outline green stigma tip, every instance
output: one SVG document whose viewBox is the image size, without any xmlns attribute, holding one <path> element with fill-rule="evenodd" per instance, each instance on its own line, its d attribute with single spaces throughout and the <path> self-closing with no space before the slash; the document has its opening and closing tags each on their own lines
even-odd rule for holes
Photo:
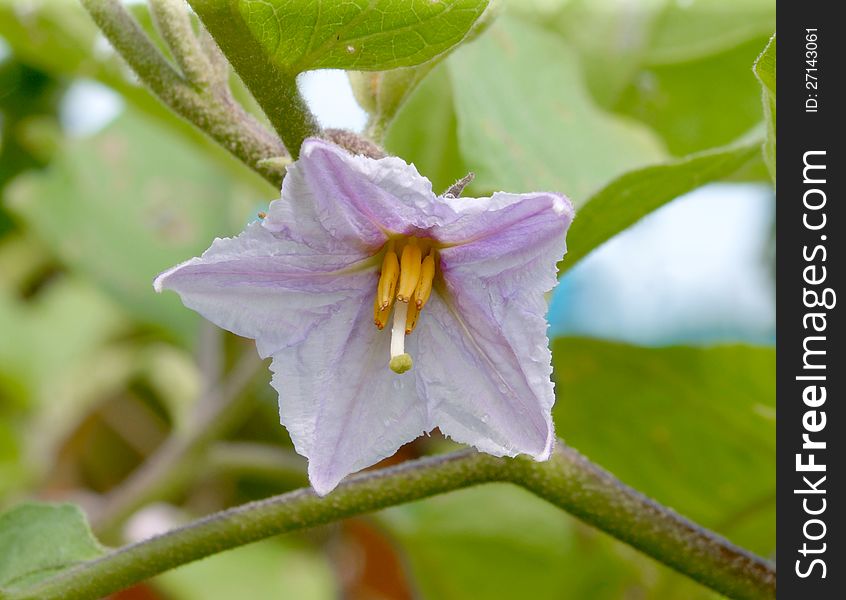
<svg viewBox="0 0 846 600">
<path fill-rule="evenodd" d="M 411 356 L 406 353 L 391 358 L 389 365 L 392 371 L 398 374 L 404 373 L 410 370 L 413 364 Z"/>
</svg>

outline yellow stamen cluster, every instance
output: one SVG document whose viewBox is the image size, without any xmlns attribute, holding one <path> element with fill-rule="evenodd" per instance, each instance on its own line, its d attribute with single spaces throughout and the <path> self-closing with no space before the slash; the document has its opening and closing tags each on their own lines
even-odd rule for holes
<svg viewBox="0 0 846 600">
<path fill-rule="evenodd" d="M 396 241 L 388 241 L 382 263 L 381 273 L 374 302 L 374 323 L 381 331 L 387 323 L 390 313 L 395 301 L 407 304 L 408 308 L 404 332 L 409 335 L 414 329 L 420 312 L 430 297 L 435 273 L 435 249 L 427 248 L 425 242 L 412 237 L 405 240 L 399 254 Z"/>
</svg>

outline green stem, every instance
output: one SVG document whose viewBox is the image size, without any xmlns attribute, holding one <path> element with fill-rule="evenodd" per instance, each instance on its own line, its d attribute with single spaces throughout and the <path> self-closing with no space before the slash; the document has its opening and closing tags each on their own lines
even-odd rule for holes
<svg viewBox="0 0 846 600">
<path fill-rule="evenodd" d="M 186 10 L 187 6 L 183 0 L 149 0 L 150 11 L 157 28 L 170 49 L 185 78 L 191 83 L 204 88 L 210 86 L 213 82 L 213 72 L 212 67 L 196 36 L 189 16 Z"/>
<path fill-rule="evenodd" d="M 95 22 L 112 45 L 135 72 L 143 83 L 168 107 L 203 131 L 238 158 L 278 187 L 282 180 L 279 172 L 260 165 L 263 159 L 283 155 L 285 151 L 280 141 L 251 116 L 227 94 L 203 93 L 181 76 L 152 43 L 120 0 L 80 0 Z"/>
<path fill-rule="evenodd" d="M 725 595 L 742 600 L 775 599 L 775 571 L 772 565 L 646 498 L 560 442 L 550 461 L 537 463 L 524 459 L 499 459 L 469 450 L 408 462 L 398 466 L 353 476 L 326 497 L 320 498 L 307 488 L 217 513 L 170 532 L 112 552 L 98 559 L 80 564 L 25 591 L 12 593 L 7 600 L 85 600 L 101 597 L 178 566 L 250 542 L 486 482 L 510 482 L 523 487 L 684 574 Z"/>
<path fill-rule="evenodd" d="M 286 72 L 268 59 L 266 53 L 247 28 L 240 15 L 232 9 L 231 3 L 214 0 L 189 0 L 190 4 L 244 83 L 250 91 L 283 141 L 290 155 L 296 160 L 304 138 L 320 135 L 320 127 L 301 96 L 296 81 L 296 74 Z"/>
</svg>

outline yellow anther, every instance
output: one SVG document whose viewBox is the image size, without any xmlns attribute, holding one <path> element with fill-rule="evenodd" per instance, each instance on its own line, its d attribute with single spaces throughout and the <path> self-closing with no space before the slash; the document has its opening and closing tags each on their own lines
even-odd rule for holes
<svg viewBox="0 0 846 600">
<path fill-rule="evenodd" d="M 416 241 L 412 238 L 408 242 L 403 249 L 401 258 L 399 282 L 396 298 L 399 301 L 408 303 L 417 286 L 421 271 L 422 251 Z"/>
<path fill-rule="evenodd" d="M 374 300 L 374 323 L 379 330 L 382 330 L 385 326 L 387 322 L 390 311 L 390 305 L 386 308 L 381 308 L 380 303 L 380 299 L 378 294 Z"/>
<path fill-rule="evenodd" d="M 382 264 L 381 276 L 378 283 L 377 292 L 378 308 L 381 310 L 389 310 L 394 298 L 397 283 L 400 273 L 400 267 L 399 260 L 396 253 L 393 240 L 388 244 Z"/>
<path fill-rule="evenodd" d="M 415 302 L 410 302 L 408 306 L 408 311 L 405 324 L 405 333 L 406 335 L 410 334 L 414 330 L 420 311 Z"/>
<path fill-rule="evenodd" d="M 420 277 L 413 296 L 413 300 L 418 311 L 423 309 L 431 294 L 433 281 L 435 273 L 435 261 L 433 253 L 431 251 L 422 261 Z"/>
</svg>

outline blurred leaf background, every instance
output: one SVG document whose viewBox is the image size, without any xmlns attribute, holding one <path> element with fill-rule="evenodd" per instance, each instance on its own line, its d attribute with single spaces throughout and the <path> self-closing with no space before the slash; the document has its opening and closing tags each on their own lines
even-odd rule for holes
<svg viewBox="0 0 846 600">
<path fill-rule="evenodd" d="M 74 0 L 0 0 L 0 509 L 29 497 L 80 502 L 105 542 L 139 539 L 198 515 L 303 485 L 304 469 L 280 425 L 267 371 L 259 366 L 230 395 L 240 400 L 222 428 L 202 435 L 191 429 L 221 381 L 230 380 L 252 344 L 212 329 L 171 295 L 155 296 L 150 282 L 156 273 L 205 249 L 215 236 L 232 235 L 277 195 L 277 191 L 168 111 L 140 87 Z M 422 82 L 387 133 L 387 148 L 417 165 L 441 190 L 471 169 L 478 175 L 471 191 L 550 189 L 566 191 L 585 214 L 574 226 L 564 269 L 656 208 L 706 184 L 730 179 L 768 192 L 769 178 L 758 146 L 766 130 L 760 85 L 751 68 L 775 28 L 775 4 L 765 0 L 583 0 L 514 0 L 488 32 L 454 52 Z M 490 485 L 387 510 L 381 513 L 254 545 L 189 565 L 116 596 L 120 598 L 206 599 L 229 598 L 483 598 L 698 599 L 714 595 L 515 487 Z M 775 349 L 740 333 L 710 344 L 709 321 L 688 310 L 691 328 L 705 333 L 668 345 L 605 330 L 600 340 L 587 336 L 594 310 L 579 327 L 553 328 L 558 435 L 627 483 L 757 553 L 770 557 L 775 551 L 774 517 Z M 167 485 L 109 515 L 132 473 L 172 448 L 173 438 L 197 441 L 190 454 L 173 461 Z M 592 278 L 588 268 L 565 275 L 549 314 L 553 324 L 565 319 Z M 334 79 L 334 88 L 303 81 L 313 105 L 337 112 L 350 91 Z M 451 444 L 435 436 L 408 445 L 392 461 L 448 450 Z M 643 256 L 675 252 L 647 239 Z M 145 4 L 132 3 L 132 11 L 149 27 Z M 613 280 L 603 290 L 614 297 L 625 292 Z M 758 249 L 763 266 L 770 257 L 766 241 Z"/>
</svg>

